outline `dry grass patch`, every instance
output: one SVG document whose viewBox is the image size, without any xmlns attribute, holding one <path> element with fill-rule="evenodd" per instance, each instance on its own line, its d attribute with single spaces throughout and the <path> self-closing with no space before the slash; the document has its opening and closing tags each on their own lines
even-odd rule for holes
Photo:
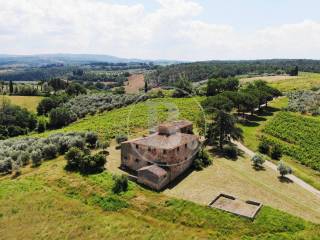
<svg viewBox="0 0 320 240">
<path fill-rule="evenodd" d="M 278 177 L 278 173 L 268 168 L 262 171 L 256 171 L 252 168 L 250 160 L 246 158 L 240 157 L 237 161 L 233 161 L 222 158 L 215 158 L 213 165 L 200 172 L 194 172 L 172 189 L 165 190 L 165 194 L 172 196 L 194 201 L 201 204 L 209 204 L 215 196 L 222 192 L 236 196 L 244 200 L 256 200 L 270 206 L 304 218 L 316 222 L 320 223 L 320 211 L 319 198 L 293 183 L 284 183 L 279 181 Z"/>
<path fill-rule="evenodd" d="M 128 83 L 127 81 L 125 87 L 126 93 L 139 93 L 139 89 L 143 88 L 145 83 L 144 80 L 144 75 L 142 74 L 132 74 L 128 79 Z"/>
<path fill-rule="evenodd" d="M 12 104 L 17 105 L 21 107 L 25 108 L 30 111 L 35 113 L 38 105 L 40 101 L 41 101 L 43 97 L 37 96 L 5 96 L 5 98 L 9 99 Z"/>
</svg>

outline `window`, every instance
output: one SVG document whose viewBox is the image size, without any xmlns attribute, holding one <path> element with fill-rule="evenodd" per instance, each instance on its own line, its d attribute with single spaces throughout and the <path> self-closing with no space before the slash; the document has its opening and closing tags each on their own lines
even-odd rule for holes
<svg viewBox="0 0 320 240">
<path fill-rule="evenodd" d="M 186 149 L 188 147 L 186 143 L 185 146 Z"/>
<path fill-rule="evenodd" d="M 151 152 L 151 148 L 149 147 L 148 146 L 148 151 Z"/>
<path fill-rule="evenodd" d="M 136 149 L 139 149 L 139 145 L 136 145 Z"/>
<path fill-rule="evenodd" d="M 124 160 L 128 160 L 128 157 L 126 156 L 124 156 Z"/>
<path fill-rule="evenodd" d="M 180 147 L 178 147 L 177 150 L 178 153 L 180 151 Z"/>
<path fill-rule="evenodd" d="M 168 152 L 165 150 L 163 150 L 163 154 L 166 154 Z"/>
</svg>

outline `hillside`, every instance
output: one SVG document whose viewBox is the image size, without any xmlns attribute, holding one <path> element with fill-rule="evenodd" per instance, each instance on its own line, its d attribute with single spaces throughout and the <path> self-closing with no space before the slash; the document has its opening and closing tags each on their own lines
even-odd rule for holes
<svg viewBox="0 0 320 240">
<path fill-rule="evenodd" d="M 119 196 L 111 193 L 111 187 L 113 183 L 112 177 L 109 173 L 87 176 L 66 173 L 63 169 L 65 162 L 61 158 L 46 163 L 37 169 L 24 169 L 22 176 L 14 180 L 6 178 L 0 180 L 0 225 L 5 226 L 0 229 L 0 239 L 76 239 L 169 239 L 290 239 L 315 239 L 314 237 L 320 235 L 320 227 L 298 218 L 268 207 L 263 208 L 254 222 L 219 211 L 195 204 L 190 202 L 167 197 L 163 195 L 145 190 L 131 182 L 128 192 Z"/>
</svg>

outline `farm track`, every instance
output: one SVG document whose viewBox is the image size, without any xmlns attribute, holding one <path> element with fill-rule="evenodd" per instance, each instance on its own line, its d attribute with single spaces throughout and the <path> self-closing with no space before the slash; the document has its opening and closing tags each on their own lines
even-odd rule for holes
<svg viewBox="0 0 320 240">
<path fill-rule="evenodd" d="M 285 176 L 290 180 L 306 190 L 314 194 L 319 198 L 320 198 L 320 191 L 316 189 L 301 179 L 297 177 L 292 174 Z M 252 157 L 256 154 L 254 152 L 245 146 L 241 143 L 236 141 L 232 142 L 237 145 L 237 147 L 248 155 L 248 156 Z M 277 166 L 273 163 L 269 161 L 267 161 L 266 160 L 265 165 L 275 171 L 279 171 L 277 169 Z"/>
</svg>

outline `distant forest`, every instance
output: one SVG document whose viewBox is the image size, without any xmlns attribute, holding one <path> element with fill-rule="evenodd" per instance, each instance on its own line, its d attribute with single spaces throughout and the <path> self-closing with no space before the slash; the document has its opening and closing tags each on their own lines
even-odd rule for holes
<svg viewBox="0 0 320 240">
<path fill-rule="evenodd" d="M 250 75 L 273 74 L 282 74 L 297 75 L 298 71 L 313 72 L 320 72 L 320 60 L 254 60 L 250 61 L 211 61 L 203 62 L 187 63 L 164 66 L 157 66 L 155 71 L 154 71 L 147 76 L 148 81 L 156 84 L 171 83 L 176 81 L 183 76 L 193 82 L 197 82 L 208 79 L 213 78 L 227 77 L 241 75 Z"/>
<path fill-rule="evenodd" d="M 92 70 L 113 71 L 122 71 L 134 69 L 144 69 L 149 70 L 154 68 L 153 63 L 142 63 L 138 62 L 120 63 L 95 62 L 83 65 L 75 65 L 73 66 L 69 65 L 63 66 L 65 65 L 50 64 L 39 67 L 32 67 L 21 69 L 11 69 L 14 71 L 11 71 L 0 73 L 0 81 L 45 81 L 49 80 L 53 78 L 61 77 L 72 78 L 75 72 L 77 72 L 79 69 L 85 72 Z M 77 76 L 80 79 L 75 78 L 71 80 L 94 81 L 105 81 L 104 78 L 108 78 L 107 81 L 111 81 L 116 80 L 109 76 L 99 75 L 85 73 L 83 77 Z"/>
</svg>

